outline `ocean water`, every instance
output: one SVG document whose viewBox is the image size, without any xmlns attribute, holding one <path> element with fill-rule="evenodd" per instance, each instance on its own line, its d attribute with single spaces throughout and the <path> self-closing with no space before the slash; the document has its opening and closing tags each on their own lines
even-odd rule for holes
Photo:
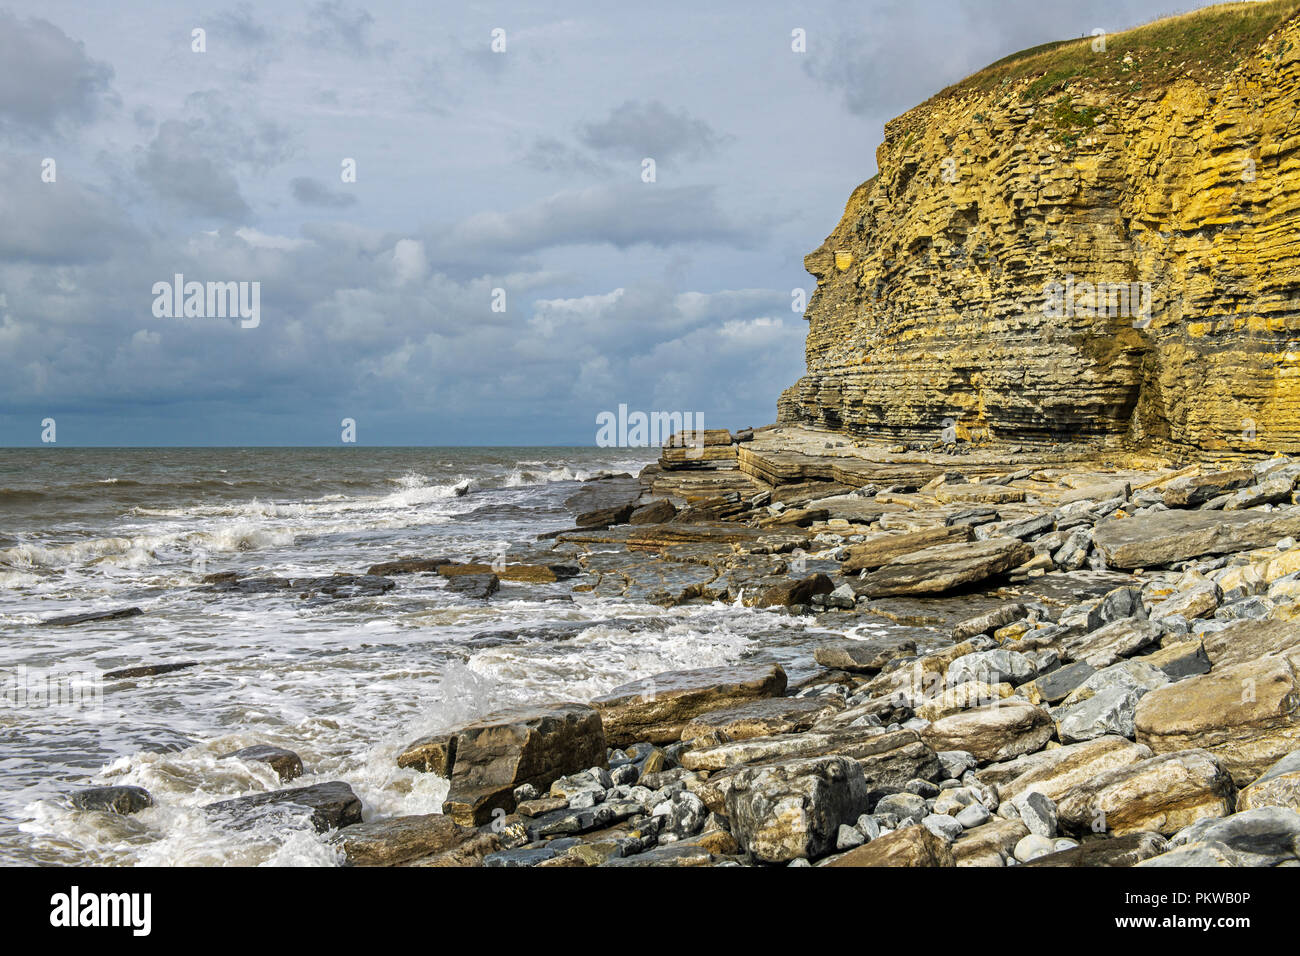
<svg viewBox="0 0 1300 956">
<path fill-rule="evenodd" d="M 398 588 L 380 596 L 306 601 L 294 593 L 240 594 L 199 591 L 203 575 L 221 571 L 293 577 L 363 572 L 372 563 L 409 555 L 487 558 L 505 548 L 531 550 L 539 533 L 573 525 L 564 501 L 593 476 L 636 472 L 655 455 L 648 449 L 504 448 L 342 449 L 0 449 L 0 864 L 337 865 L 338 854 L 302 820 L 232 829 L 201 811 L 205 803 L 282 786 L 267 766 L 222 755 L 259 742 L 284 746 L 301 754 L 308 774 L 291 785 L 345 779 L 363 801 L 365 819 L 438 811 L 448 786 L 444 779 L 395 767 L 403 743 L 513 704 L 593 698 L 619 684 L 668 669 L 718 665 L 763 655 L 791 662 L 805 658 L 815 624 L 762 611 L 718 604 L 671 609 L 575 593 L 566 585 L 504 585 L 488 603 L 460 598 L 436 575 L 397 576 Z M 130 817 L 72 811 L 65 800 L 71 789 L 94 784 L 135 784 L 150 790 L 158 805 Z M 48 617 L 139 605 L 142 616 L 70 627 L 41 627 Z M 109 680 L 103 673 L 124 667 L 189 661 L 198 666 L 152 677 Z"/>
</svg>

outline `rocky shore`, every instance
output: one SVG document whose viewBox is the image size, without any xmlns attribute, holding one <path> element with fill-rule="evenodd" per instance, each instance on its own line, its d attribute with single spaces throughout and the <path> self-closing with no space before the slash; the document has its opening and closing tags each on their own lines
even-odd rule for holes
<svg viewBox="0 0 1300 956">
<path fill-rule="evenodd" d="M 251 591 L 297 588 L 314 600 L 397 586 L 406 574 L 437 574 L 476 599 L 494 600 L 499 588 L 562 584 L 574 592 L 671 605 L 720 601 L 767 609 L 775 626 L 795 615 L 818 624 L 795 667 L 758 656 L 731 666 L 656 674 L 587 701 L 543 701 L 410 742 L 396 763 L 450 780 L 443 813 L 364 821 L 361 802 L 341 780 L 226 800 L 207 809 L 227 826 L 304 813 L 350 865 L 501 866 L 1264 866 L 1300 864 L 1300 548 L 1299 461 L 1281 457 L 1188 465 L 1100 445 L 876 444 L 806 427 L 709 432 L 707 456 L 679 443 L 639 476 L 589 481 L 571 501 L 576 525 L 499 556 L 401 556 L 340 582 L 214 577 L 205 587 Z M 140 788 L 107 787 L 75 793 L 74 806 L 87 811 L 132 813 L 152 803 Z M 304 771 L 295 754 L 265 746 L 243 756 L 270 763 L 286 784 Z"/>
</svg>

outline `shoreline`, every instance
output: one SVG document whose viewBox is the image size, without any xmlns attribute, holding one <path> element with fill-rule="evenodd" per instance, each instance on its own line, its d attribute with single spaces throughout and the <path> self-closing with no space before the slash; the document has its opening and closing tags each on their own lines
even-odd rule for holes
<svg viewBox="0 0 1300 956">
<path fill-rule="evenodd" d="M 514 709 L 410 743 L 396 764 L 450 778 L 442 813 L 361 822 L 361 802 L 338 781 L 226 800 L 209 809 L 223 819 L 303 807 L 350 865 L 622 866 L 685 865 L 1271 865 L 1294 860 L 1300 821 L 1300 725 L 1296 665 L 1300 663 L 1300 510 L 1294 499 L 1300 463 L 1285 458 L 1180 467 L 1154 456 L 1091 444 L 1028 448 L 955 440 L 932 448 L 874 444 L 819 430 L 771 425 L 735 434 L 713 429 L 701 449 L 672 444 L 638 476 L 591 479 L 569 501 L 577 524 L 489 562 L 415 555 L 376 565 L 347 585 L 365 588 L 409 574 L 439 574 L 466 596 L 489 600 L 501 581 L 569 584 L 574 592 L 674 606 L 719 601 L 816 619 L 820 631 L 805 675 L 764 660 L 661 674 L 618 687 L 598 699 Z M 73 797 L 92 809 L 132 812 L 150 801 L 138 788 L 109 788 Z M 303 771 L 293 753 L 273 748 L 245 758 L 270 761 L 285 784 Z M 903 625 L 884 638 L 862 638 L 862 624 Z M 274 586 L 226 576 L 212 587 Z"/>
</svg>

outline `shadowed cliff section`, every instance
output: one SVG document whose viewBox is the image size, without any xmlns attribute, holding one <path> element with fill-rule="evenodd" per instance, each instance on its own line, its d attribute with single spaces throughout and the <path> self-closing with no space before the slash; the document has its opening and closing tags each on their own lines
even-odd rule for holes
<svg viewBox="0 0 1300 956">
<path fill-rule="evenodd" d="M 779 421 L 830 426 L 853 434 L 932 438 L 952 422 L 961 433 L 1019 440 L 1105 436 L 1184 451 L 1262 452 L 1300 449 L 1300 4 L 1288 2 L 1222 5 L 1108 37 L 1102 51 L 1091 38 L 1048 45 L 1002 60 L 887 124 L 876 176 L 855 190 L 835 231 L 804 262 L 818 282 L 808 308 L 807 374 L 779 399 Z"/>
</svg>

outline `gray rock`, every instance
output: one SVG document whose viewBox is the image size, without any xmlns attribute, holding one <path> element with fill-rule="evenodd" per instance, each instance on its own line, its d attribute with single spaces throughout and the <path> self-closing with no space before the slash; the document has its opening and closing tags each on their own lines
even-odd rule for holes
<svg viewBox="0 0 1300 956">
<path fill-rule="evenodd" d="M 868 785 L 861 766 L 854 760 L 840 755 L 785 760 L 764 766 L 741 769 L 734 774 L 725 801 L 732 832 L 741 846 L 763 862 L 780 863 L 799 857 L 815 859 L 833 850 L 840 826 L 855 821 L 868 810 Z"/>
<path fill-rule="evenodd" d="M 1014 801 L 1019 817 L 1033 834 L 1047 838 L 1057 837 L 1058 823 L 1056 805 L 1050 798 L 1036 791 L 1030 791 Z"/>
<path fill-rule="evenodd" d="M 904 792 L 889 795 L 881 799 L 876 805 L 873 812 L 877 814 L 893 814 L 901 821 L 919 822 L 928 812 L 926 799 L 918 795 Z"/>
<path fill-rule="evenodd" d="M 964 828 L 969 829 L 985 824 L 992 818 L 988 809 L 981 803 L 975 803 L 966 807 L 956 815 L 956 819 Z"/>
<path fill-rule="evenodd" d="M 978 764 L 975 756 L 966 751 L 938 751 L 937 756 L 943 772 L 948 778 L 960 778 L 966 771 L 975 769 Z"/>
<path fill-rule="evenodd" d="M 1042 675 L 1035 679 L 1034 684 L 1043 700 L 1051 704 L 1057 704 L 1095 673 L 1096 669 L 1084 661 L 1077 661 Z"/>
<path fill-rule="evenodd" d="M 921 825 L 937 836 L 949 843 L 953 842 L 963 833 L 965 829 L 960 821 L 953 817 L 945 814 L 930 814 L 923 817 L 920 821 Z"/>
<path fill-rule="evenodd" d="M 1112 687 L 1101 691 L 1083 702 L 1061 710 L 1056 715 L 1058 738 L 1065 744 L 1085 741 L 1112 734 L 1132 739 L 1135 735 L 1134 718 L 1138 703 L 1146 691 L 1141 688 Z"/>
<path fill-rule="evenodd" d="M 837 851 L 845 851 L 864 844 L 867 840 L 864 834 L 855 827 L 842 823 L 838 828 L 835 847 Z"/>
<path fill-rule="evenodd" d="M 659 836 L 659 843 L 667 843 L 693 836 L 701 830 L 708 815 L 708 811 L 702 800 L 693 793 L 683 790 L 673 795 L 671 799 L 660 804 L 653 809 L 652 816 L 665 817 Z"/>
<path fill-rule="evenodd" d="M 1291 809 L 1278 807 L 1264 807 L 1214 819 L 1203 819 L 1179 831 L 1169 842 L 1176 847 L 1200 843 L 1219 844 L 1228 848 L 1237 856 L 1243 866 L 1272 866 L 1300 861 L 1300 814 Z"/>
<path fill-rule="evenodd" d="M 1031 833 L 1017 842 L 1013 852 L 1014 857 L 1018 862 L 1026 863 L 1055 852 L 1055 845 L 1052 839 Z"/>
<path fill-rule="evenodd" d="M 84 811 L 98 811 L 126 815 L 135 813 L 154 805 L 153 798 L 146 789 L 136 786 L 101 786 L 82 789 L 71 794 L 70 799 L 73 808 Z"/>
<path fill-rule="evenodd" d="M 1004 682 L 1018 685 L 1034 678 L 1038 672 L 1033 660 L 1023 653 L 1009 650 L 999 649 L 968 654 L 954 660 L 949 666 L 946 676 L 947 683 L 952 686 L 969 681 L 979 681 L 991 685 Z"/>
</svg>

